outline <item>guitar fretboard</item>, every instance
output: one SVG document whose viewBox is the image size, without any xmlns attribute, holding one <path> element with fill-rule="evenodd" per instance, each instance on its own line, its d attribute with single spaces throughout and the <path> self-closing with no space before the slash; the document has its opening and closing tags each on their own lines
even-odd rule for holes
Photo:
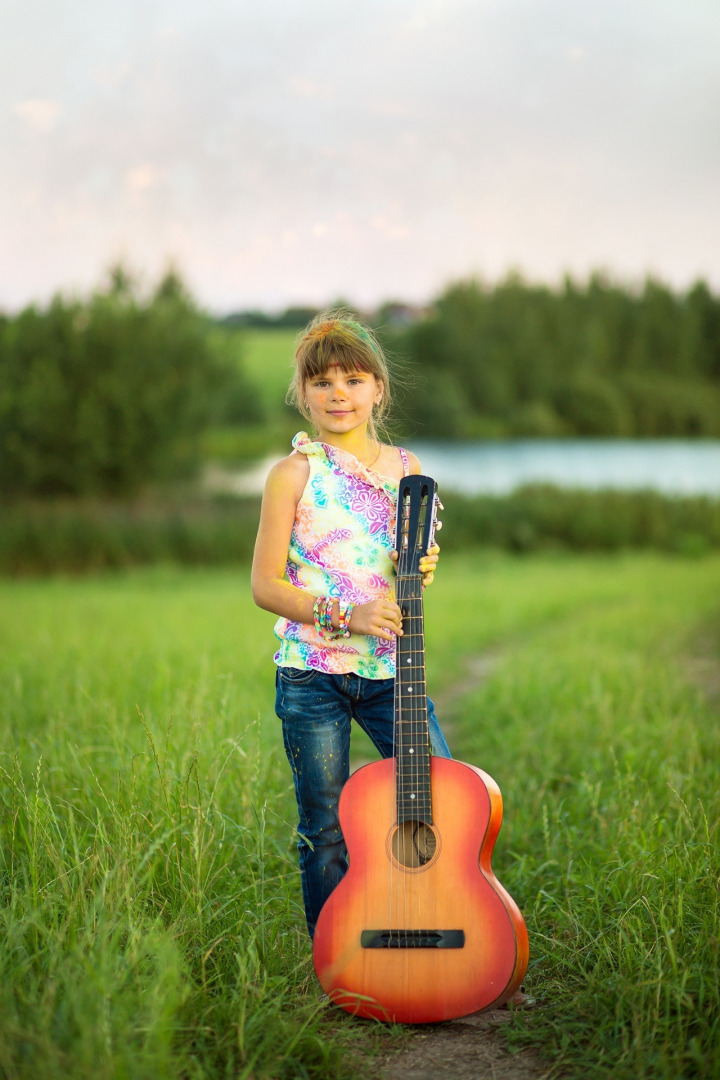
<svg viewBox="0 0 720 1080">
<path fill-rule="evenodd" d="M 417 574 L 399 574 L 396 583 L 397 601 L 401 609 L 403 621 L 403 635 L 397 639 L 395 701 L 395 731 L 397 774 L 397 823 L 409 820 L 422 820 L 428 824 L 432 824 L 432 809 L 430 775 L 430 755 L 424 653 L 424 626 L 421 575 Z"/>
</svg>

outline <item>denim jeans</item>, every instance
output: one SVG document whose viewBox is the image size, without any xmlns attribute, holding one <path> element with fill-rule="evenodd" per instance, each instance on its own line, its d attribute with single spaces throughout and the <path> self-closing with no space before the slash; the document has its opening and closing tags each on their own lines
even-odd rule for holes
<svg viewBox="0 0 720 1080">
<path fill-rule="evenodd" d="M 393 755 L 394 702 L 394 679 L 370 680 L 355 674 L 335 675 L 317 671 L 278 667 L 276 677 L 276 713 L 282 721 L 285 750 L 293 773 L 299 816 L 299 857 L 304 905 L 309 933 L 313 936 L 316 922 L 323 904 L 347 871 L 347 851 L 338 820 L 338 802 L 342 788 L 349 775 L 350 728 L 353 717 L 368 735 L 383 758 Z M 451 757 L 450 752 L 437 720 L 432 702 L 427 698 L 431 752 L 436 756 Z"/>
</svg>

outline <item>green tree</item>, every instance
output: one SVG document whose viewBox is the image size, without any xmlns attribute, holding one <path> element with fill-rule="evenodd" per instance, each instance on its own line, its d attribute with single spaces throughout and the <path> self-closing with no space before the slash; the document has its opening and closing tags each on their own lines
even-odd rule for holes
<svg viewBox="0 0 720 1080">
<path fill-rule="evenodd" d="M 111 272 L 109 285 L 84 302 L 56 297 L 44 312 L 33 305 L 5 323 L 0 334 L 0 487 L 7 494 L 127 494 L 150 481 L 187 475 L 197 463 L 198 437 L 221 407 L 223 396 L 236 392 L 241 373 L 209 346 L 208 325 L 174 270 L 165 275 L 150 298 L 142 299 L 125 269 L 119 266 Z"/>
</svg>

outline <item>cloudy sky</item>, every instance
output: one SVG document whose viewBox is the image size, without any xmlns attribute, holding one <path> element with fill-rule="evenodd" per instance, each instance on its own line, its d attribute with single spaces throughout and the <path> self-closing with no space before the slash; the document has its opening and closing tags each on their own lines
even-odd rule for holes
<svg viewBox="0 0 720 1080">
<path fill-rule="evenodd" d="M 565 271 L 582 278 L 595 267 L 632 282 L 651 272 L 680 287 L 702 275 L 720 289 L 720 2 L 709 0 L 264 0 L 0 0 L 0 309 L 13 310 L 32 300 L 45 301 L 56 289 L 85 291 L 97 284 L 109 263 L 121 257 L 151 280 L 173 259 L 201 301 L 213 311 L 327 302 L 341 295 L 366 306 L 390 298 L 425 301 L 450 280 L 473 274 L 492 280 L 517 267 L 532 280 L 557 281 Z"/>
</svg>

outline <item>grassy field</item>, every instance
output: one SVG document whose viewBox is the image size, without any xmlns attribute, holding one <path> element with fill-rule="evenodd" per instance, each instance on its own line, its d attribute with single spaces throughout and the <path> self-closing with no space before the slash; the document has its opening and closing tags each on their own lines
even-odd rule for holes
<svg viewBox="0 0 720 1080">
<path fill-rule="evenodd" d="M 272 706 L 272 618 L 251 606 L 246 570 L 188 571 L 166 567 L 95 578 L 0 582 L 0 837 L 3 927 L 0 950 L 0 1075 L 11 1080 L 238 1077 L 344 1077 L 358 1068 L 373 1076 L 372 1051 L 392 1046 L 398 1032 L 354 1021 L 320 1003 L 304 934 L 294 853 L 292 793 Z M 720 558 L 685 560 L 659 556 L 514 558 L 489 554 L 445 557 L 435 585 L 427 592 L 428 676 L 431 692 L 442 699 L 465 674 L 468 657 L 493 656 L 489 678 L 455 702 L 447 724 L 454 753 L 489 770 L 503 789 L 506 810 L 493 866 L 527 916 L 532 952 L 527 984 L 545 1007 L 514 1018 L 505 1037 L 538 1048 L 562 1075 L 613 1078 L 716 1078 L 720 1056 L 718 791 L 717 646 L 720 636 Z"/>
<path fill-rule="evenodd" d="M 270 413 L 276 412 L 283 401 L 293 372 L 293 359 L 298 331 L 283 329 L 246 329 L 239 332 L 245 369 L 260 394 L 263 403 Z"/>
</svg>

